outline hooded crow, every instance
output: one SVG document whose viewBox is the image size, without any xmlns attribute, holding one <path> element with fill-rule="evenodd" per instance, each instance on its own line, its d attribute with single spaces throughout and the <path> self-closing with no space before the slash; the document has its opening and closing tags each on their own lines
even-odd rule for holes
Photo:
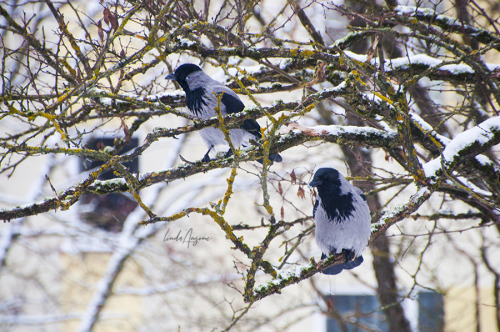
<svg viewBox="0 0 500 332">
<path fill-rule="evenodd" d="M 234 91 L 220 83 L 204 73 L 200 67 L 194 64 L 186 63 L 178 67 L 175 72 L 167 76 L 166 79 L 173 80 L 179 83 L 186 95 L 186 101 L 188 108 L 193 115 L 206 120 L 217 116 L 216 109 L 219 105 L 222 116 L 243 111 L 244 107 L 243 103 Z M 248 119 L 243 122 L 241 129 L 232 129 L 229 131 L 231 141 L 235 148 L 245 148 L 251 146 L 250 140 L 258 141 L 262 137 L 261 128 L 254 119 Z M 200 135 L 209 149 L 201 161 L 205 162 L 210 161 L 209 153 L 218 146 L 222 145 L 229 146 L 221 129 L 210 127 L 200 130 Z M 270 161 L 282 162 L 282 157 L 278 154 L 273 154 L 269 156 Z M 225 156 L 230 156 L 232 152 L 230 149 Z M 217 96 L 222 94 L 219 104 Z M 258 159 L 259 163 L 263 163 L 262 159 Z"/>
<path fill-rule="evenodd" d="M 335 168 L 319 168 L 308 186 L 317 188 L 317 195 L 313 211 L 313 217 L 316 225 L 315 236 L 316 241 L 322 252 L 321 260 L 331 255 L 344 253 L 346 257 L 346 263 L 332 266 L 324 270 L 324 274 L 334 275 L 339 273 L 344 269 L 351 269 L 360 265 L 363 261 L 362 253 L 368 243 L 371 233 L 371 224 L 370 211 L 364 195 L 360 189 L 350 184 Z"/>
</svg>

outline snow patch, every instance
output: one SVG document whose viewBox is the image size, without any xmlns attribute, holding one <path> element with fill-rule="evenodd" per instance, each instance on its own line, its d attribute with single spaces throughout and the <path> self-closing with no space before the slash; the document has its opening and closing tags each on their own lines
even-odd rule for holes
<svg viewBox="0 0 500 332">
<path fill-rule="evenodd" d="M 482 144 L 486 143 L 492 139 L 494 135 L 494 131 L 500 131 L 500 116 L 496 116 L 489 119 L 476 126 L 457 135 L 452 139 L 443 151 L 442 155 L 446 161 L 452 161 L 461 151 L 470 146 L 476 143 Z"/>
<path fill-rule="evenodd" d="M 298 266 L 285 270 L 281 271 L 277 276 L 276 278 L 266 283 L 259 285 L 258 284 L 255 288 L 255 292 L 258 293 L 266 289 L 271 288 L 271 287 L 280 285 L 282 282 L 291 278 L 300 278 L 302 272 L 305 270 L 310 268 L 310 266 Z"/>
<path fill-rule="evenodd" d="M 458 134 L 451 140 L 443 141 L 448 143 L 442 152 L 442 155 L 430 161 L 423 165 L 424 172 L 428 178 L 434 177 L 441 168 L 441 164 L 452 162 L 459 157 L 460 153 L 473 144 L 483 145 L 493 139 L 495 132 L 500 132 L 500 115 L 489 119 L 470 129 Z M 484 165 L 491 165 L 491 161 L 487 157 L 480 155 L 476 156 L 477 161 Z"/>
</svg>

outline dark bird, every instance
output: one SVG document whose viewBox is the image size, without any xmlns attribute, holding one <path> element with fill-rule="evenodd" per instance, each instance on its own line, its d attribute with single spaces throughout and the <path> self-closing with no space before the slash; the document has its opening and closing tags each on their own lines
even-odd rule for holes
<svg viewBox="0 0 500 332">
<path fill-rule="evenodd" d="M 216 107 L 219 106 L 221 113 L 224 117 L 230 114 L 237 113 L 243 111 L 244 107 L 243 103 L 234 91 L 205 74 L 200 67 L 194 64 L 187 63 L 180 66 L 174 72 L 165 78 L 179 83 L 186 95 L 186 101 L 188 108 L 193 115 L 206 120 L 217 116 Z M 243 123 L 240 129 L 230 129 L 230 138 L 232 143 L 235 148 L 245 148 L 251 146 L 250 140 L 257 141 L 262 138 L 261 129 L 260 125 L 253 119 L 246 119 Z M 210 161 L 209 154 L 213 148 L 216 152 L 217 146 L 222 145 L 229 146 L 222 131 L 213 127 L 208 127 L 200 130 L 200 134 L 209 149 L 201 161 L 205 162 Z M 271 161 L 282 162 L 282 157 L 278 154 L 273 154 L 268 156 Z M 226 153 L 226 157 L 232 154 L 231 149 Z M 217 95 L 221 95 L 220 102 L 219 104 Z M 262 163 L 262 159 L 257 160 Z"/>
<path fill-rule="evenodd" d="M 318 193 L 313 211 L 313 217 L 316 225 L 315 236 L 316 241 L 322 252 L 321 260 L 331 255 L 345 253 L 346 263 L 332 266 L 324 270 L 324 274 L 334 275 L 339 273 L 344 269 L 351 269 L 360 265 L 363 261 L 362 253 L 368 243 L 371 232 L 371 224 L 370 211 L 364 195 L 361 190 L 348 182 L 335 168 L 319 168 L 308 186 L 316 187 Z"/>
</svg>

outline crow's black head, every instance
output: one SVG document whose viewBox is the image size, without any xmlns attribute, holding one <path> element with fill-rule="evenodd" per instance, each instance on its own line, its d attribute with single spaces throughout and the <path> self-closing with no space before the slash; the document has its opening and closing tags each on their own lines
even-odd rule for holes
<svg viewBox="0 0 500 332">
<path fill-rule="evenodd" d="M 321 168 L 316 171 L 312 181 L 309 184 L 310 187 L 318 187 L 318 189 L 322 187 L 327 186 L 340 187 L 341 183 L 339 176 L 339 172 L 333 168 Z"/>
<path fill-rule="evenodd" d="M 184 64 L 183 64 L 177 68 L 173 74 L 169 74 L 166 78 L 167 79 L 177 81 L 181 86 L 184 90 L 189 89 L 186 80 L 187 76 L 194 72 L 201 71 L 203 70 L 198 66 L 194 64 L 188 63 Z"/>
</svg>

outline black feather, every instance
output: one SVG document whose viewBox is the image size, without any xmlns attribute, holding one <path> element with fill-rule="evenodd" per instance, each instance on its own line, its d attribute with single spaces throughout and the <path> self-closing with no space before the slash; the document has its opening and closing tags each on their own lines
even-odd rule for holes
<svg viewBox="0 0 500 332">
<path fill-rule="evenodd" d="M 224 93 L 221 99 L 221 103 L 225 106 L 226 113 L 230 114 L 242 112 L 244 108 L 244 104 L 239 98 L 232 95 L 228 93 Z M 261 128 L 257 121 L 253 119 L 245 119 L 241 127 L 241 128 L 247 131 L 256 137 L 256 141 L 262 138 Z M 268 156 L 271 161 L 282 162 L 282 157 L 278 154 L 273 154 Z M 263 160 L 261 159 L 256 160 L 262 164 Z"/>
<path fill-rule="evenodd" d="M 206 106 L 207 106 L 207 102 L 203 99 L 203 97 L 205 93 L 204 89 L 202 87 L 192 90 L 188 90 L 190 89 L 185 90 L 186 94 L 186 103 L 190 111 L 199 116 L 202 111 L 202 104 Z"/>
<path fill-rule="evenodd" d="M 173 74 L 167 76 L 168 79 L 172 79 L 178 82 L 179 84 L 186 93 L 186 95 L 191 92 L 188 85 L 186 80 L 187 76 L 194 72 L 201 71 L 203 70 L 198 66 L 193 64 L 189 64 L 184 64 L 178 67 Z"/>
<path fill-rule="evenodd" d="M 228 114 L 238 113 L 244 110 L 244 105 L 242 101 L 238 98 L 228 93 L 223 93 L 223 95 L 221 99 L 222 104 L 224 105 Z"/>
<path fill-rule="evenodd" d="M 241 128 L 244 129 L 254 135 L 258 139 L 262 138 L 261 130 L 260 126 L 255 120 L 251 119 L 246 119 L 243 123 Z"/>
<path fill-rule="evenodd" d="M 244 110 L 244 105 L 242 101 L 238 98 L 228 93 L 224 93 L 221 99 L 221 103 L 225 106 L 226 113 L 231 114 L 238 113 Z M 243 122 L 242 128 L 254 135 L 258 139 L 262 138 L 261 132 L 261 128 L 259 124 L 255 120 L 251 119 L 248 119 Z"/>
<path fill-rule="evenodd" d="M 310 185 L 312 186 L 316 186 L 318 190 L 318 194 L 321 200 L 321 204 L 327 215 L 330 221 L 340 222 L 352 215 L 354 209 L 352 193 L 342 194 L 340 190 L 341 182 L 339 178 L 339 174 L 337 170 L 330 168 L 322 168 L 317 171 Z"/>
<path fill-rule="evenodd" d="M 188 75 L 194 72 L 198 71 L 202 71 L 202 69 L 198 66 L 193 64 L 187 63 L 189 64 L 184 64 L 180 66 L 175 70 L 175 74 L 176 80 L 182 87 L 184 85 L 182 84 L 186 84 L 186 79 Z"/>
<path fill-rule="evenodd" d="M 322 271 L 323 274 L 330 275 L 334 275 L 338 274 L 344 270 L 345 269 L 347 270 L 352 269 L 362 264 L 364 260 L 362 256 L 357 256 L 359 257 L 354 258 L 354 253 L 350 250 L 343 249 L 342 251 L 346 257 L 346 263 L 343 263 L 339 264 L 329 267 Z M 322 253 L 321 258 L 321 260 L 325 259 L 328 257 L 326 254 Z M 336 251 L 334 248 L 332 252 Z"/>
<path fill-rule="evenodd" d="M 364 260 L 363 257 L 364 256 L 358 256 L 353 260 L 346 263 L 345 264 L 344 269 L 352 269 L 362 264 Z"/>
<path fill-rule="evenodd" d="M 343 220 L 352 215 L 354 210 L 352 193 L 342 195 L 338 192 L 334 190 L 328 188 L 325 190 L 321 190 L 318 187 L 318 192 L 321 198 L 321 203 L 330 221 L 342 222 Z"/>
<path fill-rule="evenodd" d="M 319 205 L 319 200 L 316 199 L 313 210 L 313 218 L 315 218 L 317 209 Z"/>
<path fill-rule="evenodd" d="M 344 268 L 345 263 L 341 263 L 327 268 L 322 271 L 323 274 L 330 275 L 336 275 L 340 273 Z M 326 257 L 329 257 L 324 254 L 322 254 L 321 259 L 322 260 L 328 258 Z"/>
</svg>

